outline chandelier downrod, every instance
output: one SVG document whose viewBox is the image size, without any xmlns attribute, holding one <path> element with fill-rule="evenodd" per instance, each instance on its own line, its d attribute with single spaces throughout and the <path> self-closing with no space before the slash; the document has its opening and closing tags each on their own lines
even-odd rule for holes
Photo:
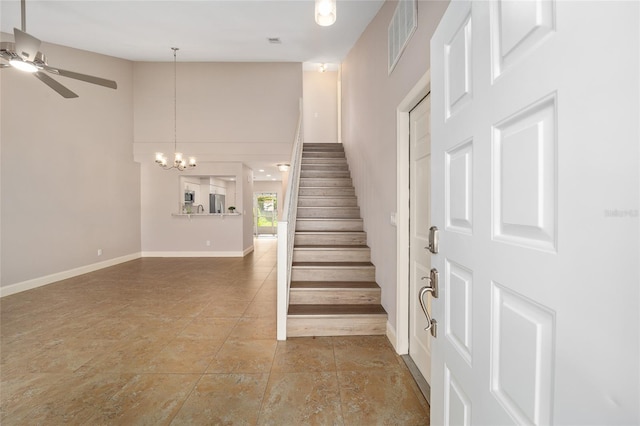
<svg viewBox="0 0 640 426">
<path fill-rule="evenodd" d="M 177 151 L 177 59 L 176 52 L 180 49 L 177 47 L 172 47 L 174 59 L 174 161 L 172 166 L 168 166 L 167 158 L 163 153 L 157 152 L 155 162 L 161 167 L 166 170 L 175 169 L 182 171 L 188 168 L 196 167 L 196 161 L 195 157 L 189 157 L 189 161 L 183 158 L 183 154 Z"/>
</svg>

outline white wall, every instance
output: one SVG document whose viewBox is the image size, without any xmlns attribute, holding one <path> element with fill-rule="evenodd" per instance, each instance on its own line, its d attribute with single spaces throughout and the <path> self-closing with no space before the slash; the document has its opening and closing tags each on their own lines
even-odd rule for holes
<svg viewBox="0 0 640 426">
<path fill-rule="evenodd" d="M 212 161 L 228 161 L 245 162 L 256 160 L 274 163 L 288 162 L 299 115 L 299 100 L 302 96 L 302 67 L 300 63 L 182 63 L 177 63 L 177 131 L 178 150 L 189 156 L 195 155 L 199 162 Z M 136 162 L 152 161 L 154 152 L 174 153 L 174 106 L 173 63 L 159 63 L 137 62 L 134 66 L 134 150 Z"/>
<path fill-rule="evenodd" d="M 368 243 L 372 250 L 372 261 L 376 267 L 376 279 L 382 290 L 382 303 L 388 314 L 391 326 L 396 327 L 396 228 L 390 224 L 390 214 L 396 210 L 396 108 L 411 89 L 429 68 L 430 39 L 449 2 L 443 1 L 418 1 L 418 27 L 392 74 L 388 76 L 387 51 L 387 30 L 397 2 L 387 1 L 350 52 L 342 65 L 342 139 L 348 159 L 367 233 Z"/>
<path fill-rule="evenodd" d="M 5 69 L 0 73 L 1 133 L 1 193 L 2 199 L 1 222 L 1 285 L 6 290 L 10 286 L 129 255 L 140 254 L 140 186 L 139 165 L 133 162 L 132 144 L 133 140 L 132 62 L 78 50 L 43 43 L 43 48 L 52 64 L 59 64 L 66 69 L 113 79 L 118 83 L 118 89 L 114 90 L 62 77 L 54 78 L 78 94 L 80 98 L 64 99 L 34 77 L 13 69 Z M 11 40 L 13 36 L 1 34 L 2 40 Z M 97 249 L 102 249 L 102 256 L 97 255 Z"/>
<path fill-rule="evenodd" d="M 308 143 L 333 143 L 338 142 L 338 72 L 334 71 L 329 71 L 322 73 L 315 71 L 305 71 L 303 74 L 303 81 L 304 141 Z"/>
<path fill-rule="evenodd" d="M 180 212 L 181 200 L 180 176 L 188 176 L 196 171 L 188 171 L 180 172 L 163 170 L 151 162 L 141 163 L 141 191 L 142 209 L 141 213 L 142 233 L 142 251 L 145 256 L 238 256 L 252 247 L 251 210 L 251 201 L 246 205 L 246 195 L 238 196 L 236 204 L 237 212 L 242 216 L 176 216 L 172 215 Z M 202 175 L 215 175 L 236 176 L 235 190 L 238 195 L 248 192 L 250 198 L 253 190 L 252 183 L 247 181 L 247 174 L 252 172 L 241 163 L 222 162 L 218 163 L 209 162 L 199 164 L 195 181 L 199 181 Z M 249 239 L 246 238 L 246 227 L 247 215 L 249 222 Z"/>
</svg>

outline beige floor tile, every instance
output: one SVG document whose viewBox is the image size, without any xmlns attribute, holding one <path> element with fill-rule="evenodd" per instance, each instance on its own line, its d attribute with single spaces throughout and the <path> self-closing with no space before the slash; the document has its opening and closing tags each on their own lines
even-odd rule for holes
<svg viewBox="0 0 640 426">
<path fill-rule="evenodd" d="M 77 370 L 92 359 L 99 356 L 110 349 L 119 342 L 115 340 L 109 340 L 72 338 L 70 339 L 62 339 L 55 341 L 43 346 L 39 352 L 35 355 L 30 357 L 27 363 L 27 368 L 29 372 L 40 373 L 70 373 Z"/>
<path fill-rule="evenodd" d="M 110 397 L 117 392 L 131 379 L 131 375 L 107 374 L 57 374 L 41 375 L 36 382 L 26 382 L 14 395 L 21 396 L 8 404 L 10 408 L 6 418 L 2 420 L 2 425 L 17 425 L 38 424 L 47 425 L 70 424 L 94 424 L 90 419 L 104 406 L 108 404 Z"/>
<path fill-rule="evenodd" d="M 195 339 L 179 338 L 170 342 L 154 357 L 149 362 L 145 369 L 145 372 L 156 373 L 204 373 L 213 358 L 223 344 L 223 340 L 215 340 Z"/>
<path fill-rule="evenodd" d="M 342 401 L 342 411 L 346 425 L 386 425 L 423 426 L 429 424 L 429 413 L 411 388 L 411 377 L 400 367 L 381 370 L 357 371 L 346 371 L 338 372 L 338 376 Z"/>
<path fill-rule="evenodd" d="M 319 338 L 295 338 L 284 341 L 278 342 L 278 345 L 272 369 L 273 372 L 303 372 L 307 371 L 320 372 L 331 372 L 336 371 L 336 367 L 333 348 L 333 343 L 331 338 L 317 337 Z"/>
<path fill-rule="evenodd" d="M 240 318 L 250 304 L 250 301 L 246 300 L 232 300 L 221 298 L 212 301 L 206 305 L 200 315 L 205 317 L 226 318 Z"/>
<path fill-rule="evenodd" d="M 198 316 L 185 326 L 179 334 L 178 337 L 183 338 L 218 340 L 223 340 L 227 338 L 236 324 L 238 320 L 234 318 L 215 318 Z"/>
<path fill-rule="evenodd" d="M 277 343 L 275 314 L 276 304 L 276 240 L 260 240 L 256 242 L 254 252 L 243 258 L 143 258 L 0 299 L 0 421 L 1 425 L 50 424 L 215 424 L 316 425 L 423 424 L 429 409 L 404 365 L 384 336 L 356 337 L 299 338 Z"/>
<path fill-rule="evenodd" d="M 230 340 L 276 340 L 276 322 L 274 318 L 240 318 L 234 328 L 229 337 Z"/>
<path fill-rule="evenodd" d="M 138 373 L 144 371 L 152 359 L 156 357 L 168 343 L 168 341 L 162 340 L 141 339 L 121 341 L 109 348 L 106 348 L 103 353 L 94 357 L 83 365 L 79 370 L 82 372 L 117 372 Z"/>
<path fill-rule="evenodd" d="M 270 371 L 274 358 L 277 342 L 272 340 L 247 340 L 237 341 L 227 340 L 213 359 L 206 373 L 266 373 Z"/>
<path fill-rule="evenodd" d="M 263 403 L 258 424 L 263 425 L 340 425 L 344 424 L 341 410 L 338 384 L 335 372 L 327 373 L 303 372 L 305 373 L 272 373 L 270 377 Z"/>
<path fill-rule="evenodd" d="M 333 337 L 335 358 L 338 371 L 360 370 L 365 369 L 386 368 L 389 366 L 397 366 L 402 362 L 400 357 L 396 355 L 393 349 L 385 336 L 346 336 L 342 337 Z"/>
<path fill-rule="evenodd" d="M 110 398 L 107 403 L 100 407 L 99 411 L 88 424 L 134 424 L 155 425 L 168 424 L 177 413 L 201 376 L 197 374 L 145 374 L 135 376 Z"/>
<path fill-rule="evenodd" d="M 268 379 L 268 374 L 204 374 L 174 419 L 172 425 L 251 425 L 256 424 L 262 400 Z"/>
</svg>

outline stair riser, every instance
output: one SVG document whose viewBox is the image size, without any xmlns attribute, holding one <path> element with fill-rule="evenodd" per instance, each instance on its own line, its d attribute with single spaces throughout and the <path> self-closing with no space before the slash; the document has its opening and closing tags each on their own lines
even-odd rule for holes
<svg viewBox="0 0 640 426">
<path fill-rule="evenodd" d="M 349 178 L 300 178 L 300 187 L 352 187 L 352 180 Z"/>
<path fill-rule="evenodd" d="M 294 266 L 292 269 L 291 281 L 375 281 L 375 270 L 373 267 L 351 268 L 337 268 L 325 267 L 327 268 L 317 267 L 299 268 Z"/>
<path fill-rule="evenodd" d="M 357 197 L 338 197 L 334 198 L 328 197 L 298 197 L 298 207 L 357 207 Z"/>
<path fill-rule="evenodd" d="M 292 289 L 290 293 L 290 304 L 376 304 L 380 304 L 380 289 L 372 289 L 368 290 L 362 289 L 356 291 L 352 290 L 333 290 L 329 291 L 325 290 L 296 290 Z"/>
<path fill-rule="evenodd" d="M 319 316 L 315 318 L 289 316 L 287 320 L 287 337 L 320 336 L 368 335 L 384 335 L 386 332 L 386 325 L 387 319 L 386 315 L 352 316 L 347 316 L 332 318 L 328 318 L 324 316 Z"/>
<path fill-rule="evenodd" d="M 345 147 L 341 144 L 337 143 L 304 143 L 303 146 L 303 150 L 343 150 L 344 148 Z"/>
<path fill-rule="evenodd" d="M 345 158 L 344 152 L 334 151 L 303 151 L 302 156 L 303 159 L 312 158 Z"/>
<path fill-rule="evenodd" d="M 312 188 L 300 187 L 299 190 L 299 196 L 355 196 L 355 189 L 352 187 L 334 187 L 330 188 L 324 187 L 316 187 Z"/>
<path fill-rule="evenodd" d="M 293 262 L 338 262 L 342 261 L 347 262 L 370 262 L 370 249 L 329 249 L 325 250 L 319 249 L 311 249 L 295 248 L 294 246 Z"/>
<path fill-rule="evenodd" d="M 298 220 L 296 223 L 296 231 L 349 231 L 354 232 L 363 231 L 363 221 L 361 220 Z"/>
<path fill-rule="evenodd" d="M 314 164 L 304 163 L 301 167 L 302 172 L 309 171 L 349 171 L 349 167 L 346 163 L 332 164 Z"/>
<path fill-rule="evenodd" d="M 366 234 L 362 233 L 356 234 L 313 234 L 307 235 L 297 233 L 294 240 L 296 245 L 366 245 Z"/>
<path fill-rule="evenodd" d="M 302 218 L 360 218 L 360 212 L 359 207 L 298 207 L 297 212 L 297 217 Z"/>
<path fill-rule="evenodd" d="M 344 171 L 332 170 L 327 171 L 311 170 L 301 170 L 301 178 L 350 178 L 350 173 L 348 170 Z"/>
<path fill-rule="evenodd" d="M 347 165 L 347 159 L 343 157 L 333 157 L 329 158 L 315 157 L 309 157 L 305 158 L 302 158 L 302 167 L 308 164 L 321 164 L 330 166 Z"/>
</svg>

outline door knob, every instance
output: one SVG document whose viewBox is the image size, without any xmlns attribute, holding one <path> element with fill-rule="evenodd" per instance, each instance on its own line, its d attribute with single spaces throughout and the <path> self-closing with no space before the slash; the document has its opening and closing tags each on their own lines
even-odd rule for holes
<svg viewBox="0 0 640 426">
<path fill-rule="evenodd" d="M 429 285 L 424 286 L 420 289 L 419 294 L 419 301 L 422 309 L 426 317 L 427 321 L 427 327 L 423 330 L 429 331 L 434 338 L 437 337 L 437 321 L 434 319 L 432 319 L 427 309 L 426 303 L 424 297 L 430 292 L 434 298 L 438 298 L 438 271 L 433 267 L 430 272 L 430 277 L 423 277 L 420 279 L 429 281 Z"/>
</svg>

